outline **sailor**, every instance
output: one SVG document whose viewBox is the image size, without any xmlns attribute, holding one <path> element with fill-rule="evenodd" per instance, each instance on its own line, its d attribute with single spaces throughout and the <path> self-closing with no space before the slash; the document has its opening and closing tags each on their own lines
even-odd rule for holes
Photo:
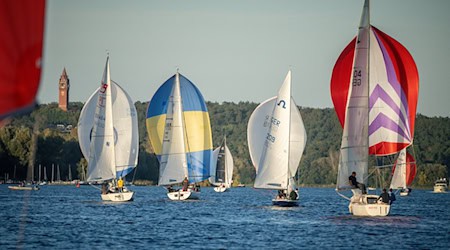
<svg viewBox="0 0 450 250">
<path fill-rule="evenodd" d="M 357 188 L 361 189 L 362 193 L 365 194 L 366 194 L 366 189 L 364 184 L 362 183 L 357 182 L 356 177 L 356 172 L 352 172 L 352 173 L 349 177 L 349 185 L 353 187 L 351 188 Z"/>
<path fill-rule="evenodd" d="M 392 204 L 396 199 L 395 195 L 392 189 L 393 188 L 389 189 L 390 204 Z"/>
<path fill-rule="evenodd" d="M 379 202 L 381 200 L 383 203 L 388 204 L 389 204 L 390 200 L 389 194 L 387 193 L 386 189 L 383 189 L 383 191 L 380 195 L 378 199 Z"/>
<path fill-rule="evenodd" d="M 183 191 L 187 191 L 188 189 L 189 182 L 187 177 L 186 176 L 182 182 L 182 189 Z"/>
<path fill-rule="evenodd" d="M 123 190 L 123 186 L 124 184 L 122 178 L 123 177 L 120 177 L 117 183 L 119 193 L 120 192 L 124 191 Z"/>
</svg>

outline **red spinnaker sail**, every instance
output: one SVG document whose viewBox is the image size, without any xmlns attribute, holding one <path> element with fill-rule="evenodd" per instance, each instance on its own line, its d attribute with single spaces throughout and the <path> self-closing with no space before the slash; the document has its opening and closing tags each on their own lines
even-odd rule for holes
<svg viewBox="0 0 450 250">
<path fill-rule="evenodd" d="M 384 62 L 388 71 L 386 74 L 394 78 L 400 84 L 402 91 L 402 95 L 406 97 L 407 105 L 408 121 L 409 133 L 402 136 L 412 139 L 414 134 L 414 127 L 418 95 L 419 77 L 416 65 L 412 57 L 405 47 L 394 39 L 373 26 L 370 26 L 377 40 L 377 44 L 371 44 L 371 46 L 378 46 L 383 53 L 384 57 Z M 349 91 L 353 64 L 356 37 L 347 46 L 340 55 L 333 69 L 331 81 L 331 94 L 336 113 L 342 126 L 344 126 Z M 369 153 L 375 155 L 387 155 L 395 153 L 408 146 L 410 143 L 401 143 L 390 141 L 378 142 L 370 143 Z M 386 117 L 373 117 L 374 123 L 374 130 L 378 127 L 387 127 L 383 120 L 387 120 Z M 381 95 L 377 98 L 382 99 Z M 376 118 L 380 118 L 378 122 Z M 375 98 L 378 93 L 375 93 Z M 392 130 L 394 128 L 387 128 Z"/>
<path fill-rule="evenodd" d="M 35 98 L 39 87 L 41 71 L 41 61 L 43 46 L 44 23 L 45 7 L 45 0 L 2 0 L 0 3 L 0 104 L 0 119 L 33 107 L 35 103 Z"/>
</svg>

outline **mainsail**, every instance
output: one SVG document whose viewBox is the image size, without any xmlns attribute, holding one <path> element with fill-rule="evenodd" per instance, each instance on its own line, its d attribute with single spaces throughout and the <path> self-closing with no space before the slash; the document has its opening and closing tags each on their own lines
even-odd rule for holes
<svg viewBox="0 0 450 250">
<path fill-rule="evenodd" d="M 146 123 L 149 136 L 153 149 L 160 163 L 160 168 L 159 185 L 169 185 L 179 183 L 187 176 L 191 183 L 203 181 L 210 176 L 210 168 L 212 157 L 212 137 L 209 116 L 206 105 L 202 95 L 195 85 L 182 75 L 177 73 L 162 84 L 150 101 L 147 112 L 147 119 Z"/>
<path fill-rule="evenodd" d="M 93 93 L 85 104 L 81 112 L 78 124 L 78 135 L 81 150 L 84 156 L 89 161 L 87 181 L 100 180 L 107 180 L 121 177 L 127 175 L 137 166 L 139 136 L 138 135 L 137 113 L 133 102 L 127 93 L 115 82 L 110 80 L 109 65 L 109 57 L 106 64 L 101 86 Z"/>
<path fill-rule="evenodd" d="M 411 144 L 413 140 L 414 124 L 418 92 L 418 75 L 415 63 L 408 51 L 399 43 L 370 24 L 369 13 L 369 4 L 366 0 L 363 10 L 358 35 L 344 50 L 339 57 L 333 70 L 331 82 L 331 93 L 336 112 L 343 128 L 343 133 L 337 185 L 338 189 L 349 187 L 348 178 L 352 171 L 356 172 L 360 182 L 367 183 L 368 161 L 368 155 L 389 155 L 394 154 Z"/>
<path fill-rule="evenodd" d="M 249 119 L 247 133 L 250 155 L 257 174 L 255 181 L 254 187 L 258 188 L 275 189 L 287 189 L 291 177 L 295 176 L 306 142 L 306 133 L 301 116 L 295 102 L 291 96 L 291 72 L 289 71 L 277 96 L 269 99 L 259 105 L 254 111 Z"/>
<path fill-rule="evenodd" d="M 10 115 L 30 109 L 35 105 L 35 97 L 37 93 L 40 81 L 41 71 L 41 62 L 43 43 L 45 16 L 45 0 L 23 0 L 21 1 L 0 1 L 0 35 L 1 39 L 0 48 L 0 120 Z"/>
</svg>

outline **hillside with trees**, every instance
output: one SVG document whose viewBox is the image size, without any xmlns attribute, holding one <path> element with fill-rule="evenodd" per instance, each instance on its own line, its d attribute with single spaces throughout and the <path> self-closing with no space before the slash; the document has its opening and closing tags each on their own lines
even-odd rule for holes
<svg viewBox="0 0 450 250">
<path fill-rule="evenodd" d="M 65 180 L 69 179 L 69 169 L 73 179 L 83 179 L 87 164 L 78 146 L 77 127 L 78 118 L 83 105 L 81 102 L 70 103 L 70 109 L 66 112 L 59 109 L 56 103 L 39 105 L 31 114 L 13 118 L 0 129 L 0 180 L 6 177 L 22 180 L 27 178 L 37 180 L 38 176 L 38 166 L 46 167 L 48 180 L 51 178 L 50 173 L 52 167 L 59 166 L 61 179 Z M 300 184 L 309 185 L 333 185 L 336 180 L 342 129 L 333 109 L 329 108 L 321 109 L 300 107 L 308 137 L 307 145 L 300 163 L 298 174 L 298 180 Z M 234 183 L 252 184 L 256 175 L 250 159 L 247 143 L 247 125 L 249 117 L 258 104 L 247 102 L 232 103 L 228 102 L 221 103 L 207 102 L 211 122 L 214 147 L 218 146 L 226 134 L 227 143 L 234 158 L 235 167 L 234 172 Z M 429 117 L 419 114 L 416 119 L 414 146 L 418 171 L 413 186 L 418 187 L 430 187 L 437 178 L 448 177 L 450 162 L 450 117 Z M 147 107 L 148 103 L 138 102 L 135 105 L 137 109 L 139 122 L 139 158 L 136 173 L 128 175 L 128 179 L 146 180 L 153 184 L 157 183 L 159 165 L 148 138 L 145 122 Z"/>
</svg>

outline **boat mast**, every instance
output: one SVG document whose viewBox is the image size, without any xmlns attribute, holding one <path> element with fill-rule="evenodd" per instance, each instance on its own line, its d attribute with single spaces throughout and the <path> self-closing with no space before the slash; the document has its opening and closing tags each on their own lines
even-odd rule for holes
<svg viewBox="0 0 450 250">
<path fill-rule="evenodd" d="M 188 148 L 189 153 L 190 152 L 189 145 L 189 141 L 187 141 L 188 140 L 187 131 L 185 124 L 185 119 L 183 109 L 181 93 L 181 89 L 178 68 L 177 70 L 175 82 L 175 86 L 174 96 L 177 96 L 177 98 L 179 102 L 178 106 L 180 107 L 179 112 L 181 117 L 180 122 L 182 123 L 181 127 L 183 128 L 182 145 L 184 153 L 186 164 L 184 164 L 184 172 L 185 176 L 189 179 L 188 162 L 191 163 L 191 160 L 186 151 L 185 145 L 187 144 Z M 187 142 L 188 143 L 185 143 L 185 139 Z"/>
<path fill-rule="evenodd" d="M 290 184 L 290 175 L 291 177 L 290 168 L 290 153 L 291 135 L 291 108 L 292 110 L 291 103 L 292 105 L 291 98 L 291 71 L 289 70 L 290 79 L 289 80 L 289 100 L 286 100 L 288 108 L 287 112 L 289 112 L 288 127 L 288 134 L 287 161 L 287 186 L 288 184 L 287 188 Z"/>
<path fill-rule="evenodd" d="M 369 151 L 370 145 L 368 128 L 369 130 L 369 125 L 370 99 L 370 46 L 371 27 L 370 20 L 370 0 L 366 0 L 365 4 L 367 4 L 367 24 L 368 28 L 366 32 L 368 33 L 367 36 L 367 49 L 366 54 L 367 52 L 367 61 L 366 63 L 367 67 L 366 71 L 367 83 L 368 84 L 367 89 L 367 116 L 366 120 L 367 130 L 367 139 L 366 143 L 367 147 L 367 158 L 366 162 L 367 166 L 366 167 L 368 171 L 369 163 Z M 368 179 L 368 175 L 366 178 Z M 368 181 L 367 179 L 367 183 L 368 185 Z M 363 181 L 364 183 L 364 178 Z"/>
</svg>

